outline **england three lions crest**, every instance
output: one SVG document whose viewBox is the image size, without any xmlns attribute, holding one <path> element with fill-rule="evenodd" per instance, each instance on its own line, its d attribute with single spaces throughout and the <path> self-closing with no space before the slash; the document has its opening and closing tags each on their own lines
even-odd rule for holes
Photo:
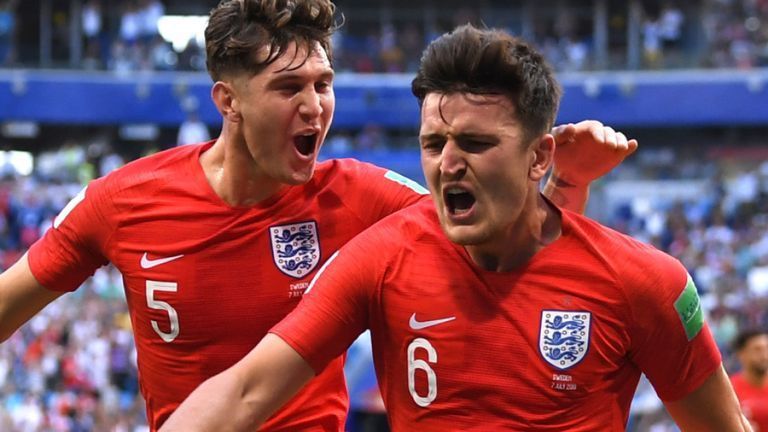
<svg viewBox="0 0 768 432">
<path fill-rule="evenodd" d="M 582 311 L 543 310 L 540 323 L 539 346 L 540 353 L 547 362 L 558 369 L 565 370 L 581 362 L 588 352 L 590 336 L 591 313 Z"/>
<path fill-rule="evenodd" d="M 320 248 L 317 230 L 317 225 L 315 221 L 296 223 L 269 227 L 273 259 L 277 267 L 286 275 L 299 279 L 303 278 L 315 268 L 319 262 L 320 256 Z"/>
</svg>

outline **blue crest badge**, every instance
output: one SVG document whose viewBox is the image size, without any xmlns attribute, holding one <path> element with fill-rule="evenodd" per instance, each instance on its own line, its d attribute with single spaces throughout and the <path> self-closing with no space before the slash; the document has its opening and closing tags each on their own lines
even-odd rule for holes
<svg viewBox="0 0 768 432">
<path fill-rule="evenodd" d="M 299 279 L 303 278 L 315 268 L 319 262 L 320 256 L 320 248 L 317 230 L 317 225 L 315 221 L 296 223 L 269 227 L 273 258 L 277 267 L 286 275 Z"/>
<path fill-rule="evenodd" d="M 558 369 L 565 370 L 579 363 L 586 356 L 589 347 L 591 316 L 591 312 L 575 311 L 543 310 L 540 323 L 539 348 L 540 353 L 547 362 Z"/>
</svg>

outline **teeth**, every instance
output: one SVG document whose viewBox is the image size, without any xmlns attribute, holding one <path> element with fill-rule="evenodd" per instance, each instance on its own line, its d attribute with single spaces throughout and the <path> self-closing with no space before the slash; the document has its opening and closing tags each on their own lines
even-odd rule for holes
<svg viewBox="0 0 768 432">
<path fill-rule="evenodd" d="M 469 212 L 470 209 L 454 209 L 454 214 L 459 215 Z"/>
<path fill-rule="evenodd" d="M 449 188 L 446 192 L 448 194 L 457 194 L 466 193 L 466 191 L 460 188 L 452 187 L 453 188 Z"/>
</svg>

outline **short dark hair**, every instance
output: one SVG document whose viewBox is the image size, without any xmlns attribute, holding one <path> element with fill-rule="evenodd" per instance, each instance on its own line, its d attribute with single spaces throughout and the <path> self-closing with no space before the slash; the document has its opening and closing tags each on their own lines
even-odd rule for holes
<svg viewBox="0 0 768 432">
<path fill-rule="evenodd" d="M 205 31 L 206 63 L 209 74 L 214 81 L 220 81 L 225 75 L 246 72 L 255 75 L 282 56 L 291 42 L 296 42 L 299 48 L 305 48 L 308 56 L 316 41 L 325 50 L 330 61 L 332 57 L 330 38 L 338 26 L 335 17 L 335 7 L 330 0 L 223 0 L 210 13 L 209 22 Z M 268 50 L 265 58 L 259 62 L 257 54 L 262 47 Z"/>
<path fill-rule="evenodd" d="M 753 338 L 764 335 L 768 335 L 768 330 L 764 329 L 753 328 L 742 331 L 736 337 L 733 342 L 733 348 L 735 352 L 741 351 Z"/>
<path fill-rule="evenodd" d="M 433 41 L 423 53 L 417 75 L 412 83 L 412 91 L 421 106 L 428 93 L 443 93 L 501 94 L 509 98 L 517 110 L 528 140 L 550 130 L 555 120 L 562 91 L 551 68 L 540 53 L 524 41 L 499 30 L 491 29 L 479 29 L 469 25 L 463 25 Z"/>
</svg>

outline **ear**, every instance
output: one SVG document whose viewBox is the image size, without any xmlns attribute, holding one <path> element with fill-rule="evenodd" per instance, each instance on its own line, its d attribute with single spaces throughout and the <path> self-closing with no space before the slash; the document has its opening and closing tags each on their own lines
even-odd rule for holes
<svg viewBox="0 0 768 432">
<path fill-rule="evenodd" d="M 531 164 L 529 170 L 529 177 L 531 181 L 539 182 L 543 178 L 549 170 L 554 160 L 555 140 L 551 134 L 547 133 L 536 139 L 537 141 L 531 144 Z"/>
<path fill-rule="evenodd" d="M 225 121 L 234 122 L 238 122 L 242 119 L 239 110 L 239 102 L 234 88 L 232 83 L 220 81 L 217 81 L 213 86 L 211 92 L 212 99 L 217 109 L 224 119 Z"/>
</svg>

